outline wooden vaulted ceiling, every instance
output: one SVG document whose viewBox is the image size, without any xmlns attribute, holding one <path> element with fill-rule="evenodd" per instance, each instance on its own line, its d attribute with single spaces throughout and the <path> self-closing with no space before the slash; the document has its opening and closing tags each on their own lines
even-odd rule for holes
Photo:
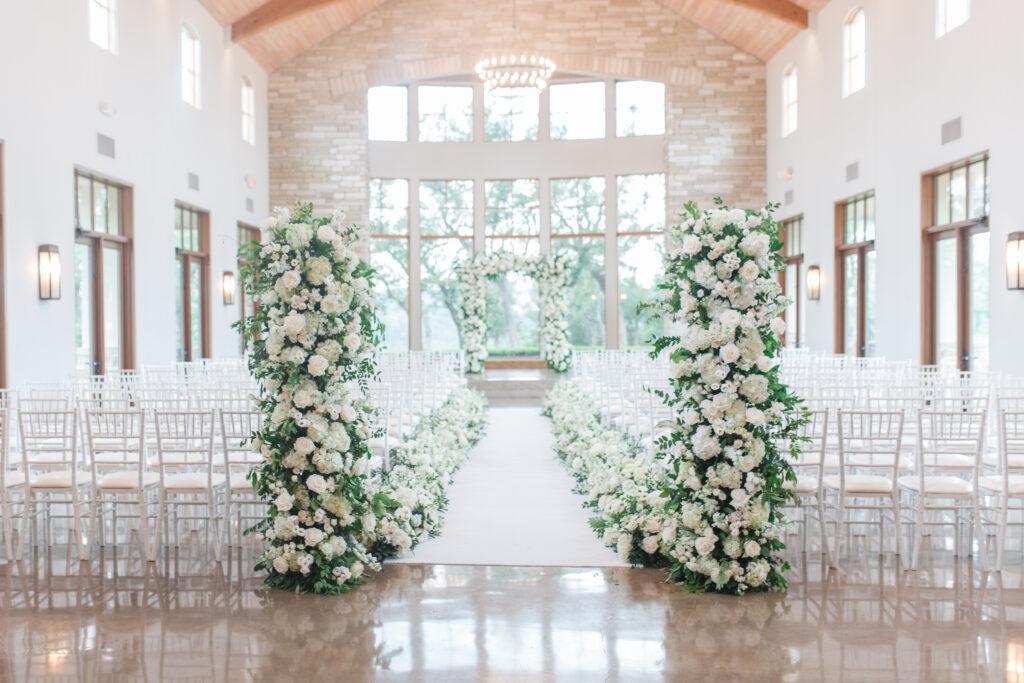
<svg viewBox="0 0 1024 683">
<path fill-rule="evenodd" d="M 233 38 L 269 71 L 289 60 L 335 32 L 346 27 L 387 0 L 200 0 L 220 24 L 231 27 Z M 807 26 L 808 12 L 819 12 L 830 0 L 655 0 L 661 4 L 761 60 L 766 61 Z"/>
</svg>

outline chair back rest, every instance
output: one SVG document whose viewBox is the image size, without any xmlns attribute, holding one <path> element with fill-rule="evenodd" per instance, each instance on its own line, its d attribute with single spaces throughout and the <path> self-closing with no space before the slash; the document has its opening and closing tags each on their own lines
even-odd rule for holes
<svg viewBox="0 0 1024 683">
<path fill-rule="evenodd" d="M 950 455 L 965 456 L 971 460 L 970 469 L 977 471 L 980 467 L 982 450 L 985 436 L 986 411 L 968 412 L 957 411 L 943 412 L 928 410 L 918 413 L 918 451 L 917 464 L 919 472 L 923 477 L 930 470 L 969 469 L 958 465 L 950 465 L 950 461 L 942 458 Z"/>
<path fill-rule="evenodd" d="M 23 461 L 27 472 L 32 467 L 46 469 L 75 469 L 77 456 L 77 440 L 78 412 L 74 410 L 39 411 L 19 410 L 19 428 Z"/>
<path fill-rule="evenodd" d="M 1024 473 L 1024 411 L 1002 411 L 1000 422 L 1000 451 L 1001 469 L 1005 475 Z"/>
<path fill-rule="evenodd" d="M 155 417 L 158 456 L 161 469 L 168 468 L 212 471 L 212 459 L 215 421 L 213 411 L 166 411 L 156 410 Z"/>
<path fill-rule="evenodd" d="M 863 471 L 869 474 L 876 474 L 891 477 L 895 482 L 902 442 L 904 416 L 902 411 L 894 411 L 838 410 L 838 426 L 840 469 L 840 477 Z"/>
<path fill-rule="evenodd" d="M 229 473 L 232 465 L 250 466 L 262 460 L 262 455 L 253 448 L 253 437 L 262 429 L 263 421 L 263 413 L 257 410 L 239 411 L 222 410 L 220 414 L 222 439 L 226 465 Z"/>
<path fill-rule="evenodd" d="M 145 413 L 137 408 L 123 410 L 86 410 L 84 416 L 87 445 L 94 473 L 107 469 L 123 469 L 127 466 L 139 470 L 140 476 L 145 467 Z"/>
</svg>

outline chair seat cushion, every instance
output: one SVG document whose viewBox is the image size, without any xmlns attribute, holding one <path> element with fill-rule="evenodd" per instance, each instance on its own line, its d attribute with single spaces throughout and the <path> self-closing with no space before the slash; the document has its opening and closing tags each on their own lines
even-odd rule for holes
<svg viewBox="0 0 1024 683">
<path fill-rule="evenodd" d="M 924 493 L 935 495 L 970 495 L 973 490 L 969 481 L 953 476 L 927 475 L 924 478 Z M 912 491 L 919 492 L 921 481 L 919 476 L 906 476 L 898 478 L 899 486 Z"/>
<path fill-rule="evenodd" d="M 995 491 L 1002 492 L 1004 487 L 1003 477 L 1000 475 L 988 475 L 979 478 L 978 482 L 980 488 L 990 491 Z M 1011 495 L 1024 495 L 1024 475 L 1012 475 L 1008 477 L 1009 491 Z"/>
<path fill-rule="evenodd" d="M 24 473 L 19 470 L 7 470 L 4 475 L 4 487 L 9 488 L 20 486 L 25 483 L 26 478 Z"/>
<path fill-rule="evenodd" d="M 1024 468 L 1024 454 L 1010 453 L 1007 458 L 1007 463 L 1010 468 Z M 996 467 L 1001 466 L 1000 455 L 996 452 L 989 452 L 984 457 L 984 463 Z"/>
<path fill-rule="evenodd" d="M 178 491 L 187 490 L 206 490 L 208 485 L 207 474 L 202 472 L 190 472 L 186 473 L 175 474 L 166 476 L 164 480 L 164 488 L 168 490 L 174 490 Z M 210 486 L 215 487 L 221 486 L 225 480 L 224 475 L 219 473 L 213 473 Z"/>
<path fill-rule="evenodd" d="M 30 482 L 30 486 L 34 488 L 70 488 L 72 485 L 72 472 L 69 470 L 56 470 L 47 472 L 31 477 Z M 82 478 L 80 476 L 80 484 Z"/>
<path fill-rule="evenodd" d="M 850 456 L 849 460 L 850 464 L 866 467 L 876 467 L 878 468 L 891 466 L 893 459 L 893 455 L 879 455 L 855 454 Z M 913 470 L 914 466 L 913 462 L 907 458 L 900 458 L 897 465 L 897 469 L 901 471 L 909 471 Z"/>
<path fill-rule="evenodd" d="M 870 493 L 875 494 L 888 493 L 892 491 L 893 481 L 883 476 L 875 475 L 852 474 L 845 477 L 845 493 Z M 823 479 L 824 485 L 832 489 L 840 490 L 840 476 L 831 474 Z"/>
<path fill-rule="evenodd" d="M 137 471 L 114 472 L 106 475 L 101 478 L 98 483 L 98 488 L 103 489 L 130 489 L 137 488 L 139 484 L 139 475 Z M 150 486 L 159 482 L 159 474 L 155 472 L 144 472 L 142 476 L 142 482 L 143 486 Z"/>
<path fill-rule="evenodd" d="M 247 473 L 241 472 L 230 475 L 230 487 L 233 492 L 254 492 L 252 483 L 247 477 Z"/>
<path fill-rule="evenodd" d="M 930 465 L 953 468 L 964 469 L 973 469 L 976 461 L 970 456 L 961 454 L 949 453 L 941 453 L 939 454 L 928 454 L 926 462 Z"/>
<path fill-rule="evenodd" d="M 798 495 L 813 495 L 817 494 L 819 490 L 819 486 L 817 478 L 809 475 L 798 475 L 795 483 L 788 481 L 784 482 L 784 487 L 791 490 Z"/>
</svg>

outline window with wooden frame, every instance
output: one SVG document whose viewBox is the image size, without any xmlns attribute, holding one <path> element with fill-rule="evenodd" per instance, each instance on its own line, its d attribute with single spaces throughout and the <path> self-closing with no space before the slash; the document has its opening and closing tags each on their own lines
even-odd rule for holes
<svg viewBox="0 0 1024 683">
<path fill-rule="evenodd" d="M 261 241 L 261 233 L 259 228 L 239 222 L 237 226 L 239 247 L 248 243 Z M 255 315 L 256 306 L 255 302 L 251 296 L 247 297 L 244 281 L 239 288 L 240 320 L 244 322 L 247 318 Z M 237 264 L 239 274 L 243 267 L 252 262 L 239 259 Z M 240 334 L 240 349 L 243 354 L 246 350 L 244 336 Z"/>
<path fill-rule="evenodd" d="M 835 207 L 836 255 L 835 263 L 836 283 L 835 352 L 858 356 L 873 356 L 875 351 L 875 304 L 876 294 L 875 279 L 876 265 L 875 242 L 875 195 L 872 191 L 837 203 Z"/>
<path fill-rule="evenodd" d="M 420 302 L 422 346 L 424 350 L 442 351 L 462 349 L 461 338 L 458 282 L 452 275 L 453 267 L 469 258 L 474 253 L 475 215 L 474 180 L 424 180 L 419 183 L 418 199 L 420 236 Z"/>
<path fill-rule="evenodd" d="M 370 251 L 370 262 L 376 271 L 375 283 L 377 312 L 385 327 L 384 331 L 386 348 L 390 350 L 403 351 L 410 348 L 410 330 L 411 326 L 410 291 L 409 180 L 374 178 L 370 180 L 370 199 L 369 214 L 371 234 Z"/>
<path fill-rule="evenodd" d="M 666 217 L 666 174 L 617 175 L 617 239 L 612 246 L 616 249 L 613 262 L 617 263 L 618 279 L 618 338 L 618 348 L 649 348 L 653 337 L 664 332 L 664 322 L 647 311 L 638 310 L 639 305 L 651 299 L 663 274 L 664 232 Z"/>
<path fill-rule="evenodd" d="M 576 349 L 604 348 L 606 341 L 606 200 L 606 179 L 602 177 L 551 179 L 551 254 L 568 254 L 572 267 L 567 282 L 568 308 L 567 318 L 569 343 Z"/>
<path fill-rule="evenodd" d="M 209 357 L 211 352 L 209 322 L 209 213 L 177 202 L 175 209 L 176 293 L 177 339 L 177 360 L 187 362 Z"/>
<path fill-rule="evenodd" d="M 798 126 L 798 69 L 795 64 L 791 64 L 785 69 L 782 80 L 782 136 L 784 137 L 796 131 Z"/>
<path fill-rule="evenodd" d="M 134 368 L 132 237 L 132 201 L 130 188 L 81 171 L 74 173 L 76 230 L 74 269 L 76 325 L 76 372 L 80 375 L 99 375 L 111 370 Z"/>
<path fill-rule="evenodd" d="M 990 241 L 988 221 L 989 213 L 989 161 L 986 153 L 925 174 L 922 179 L 922 240 L 923 250 L 922 273 L 922 362 L 956 370 L 987 372 L 989 368 L 989 333 Z"/>
<path fill-rule="evenodd" d="M 843 30 L 843 98 L 860 90 L 864 87 L 866 78 L 866 25 L 865 12 L 861 7 L 850 12 L 844 23 Z"/>
<path fill-rule="evenodd" d="M 783 340 L 784 345 L 790 347 L 800 347 L 803 343 L 804 331 L 801 284 L 803 280 L 803 216 L 799 215 L 782 221 L 783 256 L 785 257 L 785 267 L 779 274 L 779 282 L 782 287 L 782 294 L 789 298 L 790 302 L 783 314 L 786 325 L 786 331 Z"/>
</svg>

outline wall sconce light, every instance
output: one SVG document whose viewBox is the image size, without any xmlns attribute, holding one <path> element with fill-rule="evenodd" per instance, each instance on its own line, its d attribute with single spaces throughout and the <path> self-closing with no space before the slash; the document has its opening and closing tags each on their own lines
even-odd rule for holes
<svg viewBox="0 0 1024 683">
<path fill-rule="evenodd" d="M 222 278 L 222 283 L 223 301 L 224 305 L 232 305 L 235 303 L 236 283 L 235 274 L 231 271 L 224 271 Z"/>
<path fill-rule="evenodd" d="M 821 280 L 821 274 L 819 266 L 809 266 L 807 273 L 806 283 L 807 285 L 808 299 L 816 301 L 820 299 Z"/>
<path fill-rule="evenodd" d="M 1024 289 L 1024 232 L 1015 232 L 1008 235 L 1006 249 L 1006 272 L 1007 288 L 1010 290 L 1020 290 Z"/>
<path fill-rule="evenodd" d="M 38 255 L 39 299 L 44 300 L 53 300 L 61 298 L 61 259 L 58 246 L 53 244 L 39 245 Z"/>
</svg>

